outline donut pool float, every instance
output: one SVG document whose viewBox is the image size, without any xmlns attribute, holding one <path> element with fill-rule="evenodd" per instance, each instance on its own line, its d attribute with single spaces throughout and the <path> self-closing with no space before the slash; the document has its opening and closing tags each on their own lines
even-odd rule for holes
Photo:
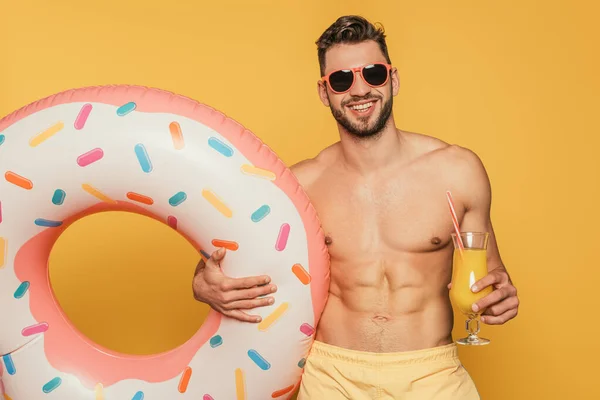
<svg viewBox="0 0 600 400">
<path fill-rule="evenodd" d="M 327 298 L 329 281 L 329 258 L 318 216 L 296 179 L 282 161 L 248 129 L 211 107 L 185 97 L 161 90 L 136 86 L 118 85 L 81 88 L 58 93 L 30 104 L 0 120 L 0 393 L 13 400 L 59 399 L 64 400 L 160 400 L 183 399 L 206 400 L 251 400 L 290 398 L 300 381 L 305 359 L 314 340 L 313 335 Z M 144 356 L 117 353 L 92 342 L 74 327 L 56 301 L 49 281 L 48 258 L 54 242 L 71 223 L 87 215 L 106 211 L 132 211 L 161 221 L 184 236 L 205 258 L 220 246 L 230 250 L 221 265 L 227 276 L 238 277 L 269 274 L 278 288 L 273 305 L 252 310 L 263 318 L 260 324 L 232 320 L 213 310 L 191 340 L 168 352 Z"/>
</svg>

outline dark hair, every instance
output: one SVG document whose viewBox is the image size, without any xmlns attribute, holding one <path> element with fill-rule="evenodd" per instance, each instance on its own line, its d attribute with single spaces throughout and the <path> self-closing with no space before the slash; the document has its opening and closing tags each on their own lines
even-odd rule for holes
<svg viewBox="0 0 600 400">
<path fill-rule="evenodd" d="M 349 15 L 340 17 L 331 25 L 325 30 L 316 42 L 318 49 L 318 57 L 321 75 L 324 75 L 325 65 L 325 57 L 326 51 L 334 45 L 341 44 L 358 43 L 371 40 L 377 42 L 388 63 L 391 63 L 385 39 L 385 33 L 382 25 L 376 26 L 361 16 L 353 15 Z"/>
</svg>

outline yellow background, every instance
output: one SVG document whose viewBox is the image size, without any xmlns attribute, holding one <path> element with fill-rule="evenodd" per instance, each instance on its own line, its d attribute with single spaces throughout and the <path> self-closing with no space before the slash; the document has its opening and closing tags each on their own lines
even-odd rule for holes
<svg viewBox="0 0 600 400">
<path fill-rule="evenodd" d="M 599 270 L 597 257 L 599 214 L 599 145 L 600 65 L 598 57 L 599 9 L 592 1 L 327 1 L 141 1 L 0 1 L 0 116 L 40 98 L 73 87 L 118 83 L 149 85 L 173 91 L 217 107 L 249 128 L 273 148 L 288 165 L 315 154 L 338 138 L 330 112 L 320 104 L 316 91 L 318 69 L 314 41 L 333 20 L 343 14 L 358 13 L 385 25 L 393 63 L 400 69 L 401 89 L 394 108 L 400 128 L 432 135 L 474 149 L 486 164 L 493 186 L 493 216 L 502 254 L 518 289 L 522 303 L 518 319 L 503 327 L 483 327 L 483 335 L 493 340 L 488 348 L 460 348 L 462 360 L 477 384 L 483 399 L 600 399 L 597 378 L 600 336 L 597 319 Z M 196 251 L 170 229 L 138 216 L 110 214 L 83 219 L 60 238 L 51 260 L 51 277 L 64 308 L 83 331 L 106 346 L 133 353 L 163 351 L 187 339 L 200 325 L 207 308 L 191 299 L 190 281 L 197 258 Z M 457 317 L 455 334 L 464 335 L 462 317 Z"/>
</svg>

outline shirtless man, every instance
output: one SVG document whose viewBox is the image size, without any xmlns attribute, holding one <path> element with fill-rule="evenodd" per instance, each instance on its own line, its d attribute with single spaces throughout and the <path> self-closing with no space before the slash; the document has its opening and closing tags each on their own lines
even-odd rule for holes
<svg viewBox="0 0 600 400">
<path fill-rule="evenodd" d="M 316 158 L 303 161 L 291 167 L 320 216 L 331 258 L 331 281 L 329 297 L 316 332 L 315 340 L 305 366 L 298 399 L 330 400 L 345 399 L 480 399 L 475 385 L 458 359 L 456 346 L 452 341 L 453 314 L 448 291 L 451 278 L 453 244 L 451 240 L 453 229 L 445 194 L 448 189 L 452 192 L 462 231 L 489 231 L 488 275 L 475 284 L 477 291 L 491 285 L 496 290 L 473 306 L 486 310 L 481 322 L 488 324 L 503 324 L 516 316 L 519 303 L 515 289 L 500 257 L 490 218 L 491 190 L 487 174 L 478 156 L 469 150 L 434 138 L 396 129 L 391 103 L 399 88 L 399 77 L 388 56 L 384 33 L 359 16 L 345 16 L 333 23 L 317 41 L 321 75 L 330 81 L 319 80 L 318 93 L 323 104 L 329 107 L 338 124 L 340 141 L 322 151 Z M 205 264 L 199 263 L 193 282 L 194 296 L 227 316 L 257 323 L 259 319 L 242 311 L 269 304 L 276 282 L 260 287 L 262 277 L 231 279 L 221 272 L 219 264 L 226 252 L 218 249 Z"/>
</svg>

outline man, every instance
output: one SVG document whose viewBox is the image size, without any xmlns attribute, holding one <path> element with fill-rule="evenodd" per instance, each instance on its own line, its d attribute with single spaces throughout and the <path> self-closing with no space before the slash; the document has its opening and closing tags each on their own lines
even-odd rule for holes
<svg viewBox="0 0 600 400">
<path fill-rule="evenodd" d="M 339 399 L 479 399 L 473 382 L 458 359 L 456 346 L 452 340 L 453 314 L 448 291 L 451 278 L 453 245 L 451 239 L 453 229 L 445 193 L 451 191 L 462 231 L 489 231 L 488 275 L 473 285 L 474 292 L 491 285 L 495 290 L 472 307 L 486 310 L 481 322 L 493 325 L 502 324 L 516 316 L 519 302 L 513 285 L 500 257 L 490 218 L 491 190 L 486 172 L 479 158 L 471 151 L 430 137 L 396 129 L 391 103 L 399 90 L 398 72 L 391 64 L 383 32 L 361 17 L 347 16 L 340 18 L 325 31 L 317 42 L 322 79 L 318 82 L 318 94 L 324 105 L 329 107 L 338 125 L 340 141 L 322 151 L 316 158 L 303 161 L 291 167 L 320 216 L 331 258 L 331 281 L 329 298 L 318 326 L 314 343 L 306 363 L 298 399 L 334 400 Z M 259 285 L 261 276 L 234 280 L 223 275 L 218 265 L 226 252 L 219 250 L 197 268 L 193 286 L 195 297 L 228 316 L 250 322 L 258 322 L 259 318 L 245 314 L 243 310 L 269 304 L 275 284 Z"/>
</svg>

